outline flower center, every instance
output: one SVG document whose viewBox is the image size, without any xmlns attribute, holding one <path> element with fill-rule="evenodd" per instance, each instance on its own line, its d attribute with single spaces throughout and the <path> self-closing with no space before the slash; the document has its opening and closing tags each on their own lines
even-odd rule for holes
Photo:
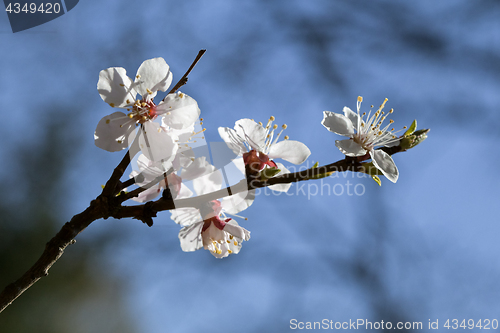
<svg viewBox="0 0 500 333">
<path fill-rule="evenodd" d="M 137 99 L 133 104 L 131 109 L 127 109 L 131 112 L 128 115 L 129 118 L 134 119 L 138 123 L 142 124 L 149 120 L 154 120 L 158 114 L 157 115 L 156 104 L 151 100 L 141 100 Z"/>
<path fill-rule="evenodd" d="M 357 143 L 367 150 L 371 150 L 376 146 L 383 146 L 394 142 L 398 140 L 397 136 L 393 135 L 401 130 L 394 132 L 394 128 L 389 130 L 389 128 L 394 122 L 394 120 L 390 119 L 388 124 L 383 128 L 382 125 L 388 115 L 393 113 L 393 108 L 386 114 L 382 111 L 388 99 L 386 98 L 374 114 L 372 114 L 372 110 L 369 111 L 368 116 L 365 112 L 360 115 L 360 107 L 363 98 L 359 95 L 357 103 L 357 111 L 359 119 L 356 130 L 356 134 L 352 136 L 353 141 Z M 407 128 L 405 125 L 403 129 Z"/>
<path fill-rule="evenodd" d="M 271 116 L 269 119 L 267 124 L 265 128 L 264 128 L 266 132 L 265 131 L 266 139 L 265 137 L 264 151 L 267 155 L 271 146 L 277 142 L 281 134 L 287 127 L 286 123 L 282 125 L 282 129 L 274 139 L 274 131 L 278 129 L 278 125 L 272 123 L 275 121 L 275 117 Z M 287 140 L 290 138 L 286 135 L 283 139 Z M 258 125 L 263 125 L 260 121 Z"/>
<path fill-rule="evenodd" d="M 265 166 L 266 165 L 277 168 L 277 166 L 275 162 L 269 159 L 268 155 L 265 154 L 252 149 L 251 151 L 243 154 L 243 156 L 244 164 L 249 167 L 252 173 L 254 174 L 260 172 Z"/>
</svg>

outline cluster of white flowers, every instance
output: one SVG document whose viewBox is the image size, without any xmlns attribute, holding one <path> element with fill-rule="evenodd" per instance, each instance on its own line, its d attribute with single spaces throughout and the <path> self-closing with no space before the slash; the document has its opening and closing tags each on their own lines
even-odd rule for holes
<svg viewBox="0 0 500 333">
<path fill-rule="evenodd" d="M 136 185 L 144 189 L 134 200 L 141 202 L 151 201 L 164 191 L 168 191 L 171 199 L 175 201 L 190 198 L 194 198 L 220 190 L 225 183 L 221 172 L 208 162 L 205 156 L 197 157 L 189 143 L 194 137 L 204 131 L 195 132 L 195 127 L 202 124 L 198 104 L 192 97 L 180 92 L 169 93 L 157 105 L 153 100 L 159 91 L 166 92 L 172 82 L 172 74 L 166 62 L 161 57 L 143 61 L 134 79 L 127 77 L 125 69 L 116 66 L 100 72 L 97 87 L 101 98 L 112 107 L 125 109 L 106 116 L 100 120 L 95 131 L 95 145 L 107 151 L 118 151 L 132 146 L 133 141 L 137 143 L 140 151 L 130 152 L 131 156 L 139 154 L 135 160 L 136 168 L 130 174 Z M 240 251 L 242 242 L 250 239 L 250 233 L 227 215 L 235 216 L 253 203 L 255 196 L 254 191 L 248 191 L 246 181 L 231 194 L 223 195 L 219 198 L 200 203 L 195 207 L 184 207 L 171 210 L 171 219 L 182 227 L 179 234 L 181 248 L 185 251 L 194 251 L 204 247 L 218 259 Z M 231 161 L 249 180 L 254 179 L 266 179 L 288 173 L 288 169 L 281 163 L 273 161 L 279 158 L 294 164 L 301 164 L 308 158 L 311 152 L 305 144 L 284 136 L 284 140 L 278 141 L 287 126 L 283 124 L 279 132 L 274 117 L 270 117 L 265 126 L 249 118 L 236 121 L 234 128 L 218 127 L 220 136 L 237 157 Z M 336 140 L 336 146 L 347 156 L 354 157 L 371 158 L 375 167 L 394 183 L 398 177 L 398 171 L 390 155 L 375 146 L 398 145 L 399 140 L 388 127 L 381 126 L 387 116 L 382 110 L 385 103 L 373 114 L 360 114 L 361 96 L 357 105 L 357 114 L 346 106 L 341 114 L 325 111 L 322 123 L 330 132 L 349 137 L 345 140 Z M 292 184 L 279 184 L 269 187 L 277 191 L 287 191 Z"/>
</svg>

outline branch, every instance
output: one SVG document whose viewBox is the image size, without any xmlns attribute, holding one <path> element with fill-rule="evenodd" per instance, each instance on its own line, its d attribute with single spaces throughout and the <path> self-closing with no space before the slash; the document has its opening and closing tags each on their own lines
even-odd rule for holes
<svg viewBox="0 0 500 333">
<path fill-rule="evenodd" d="M 101 194 L 81 213 L 74 216 L 70 221 L 63 225 L 60 231 L 46 244 L 44 252 L 31 268 L 17 280 L 6 287 L 0 294 L 0 313 L 6 308 L 25 291 L 29 288 L 41 278 L 48 275 L 48 271 L 52 266 L 63 254 L 67 246 L 75 243 L 74 238 L 94 221 L 101 218 L 107 219 L 110 216 L 118 216 L 122 207 L 121 203 L 127 199 L 138 194 L 154 184 L 149 184 L 144 188 L 137 189 L 129 194 L 117 197 L 117 194 L 124 188 L 124 184 L 128 185 L 135 183 L 131 180 L 121 184 L 120 180 L 131 161 L 139 150 L 138 135 L 106 183 Z M 134 214 L 126 217 L 132 217 L 141 220 L 151 226 L 152 224 L 152 217 L 157 216 L 152 207 L 152 201 L 140 206 L 134 206 Z M 187 82 L 187 77 L 196 64 L 201 58 L 206 50 L 201 50 L 188 70 L 184 75 L 169 93 L 173 93 Z M 172 206 L 170 209 L 176 208 Z"/>
<path fill-rule="evenodd" d="M 74 243 L 74 238 L 89 225 L 94 221 L 102 217 L 101 206 L 100 201 L 94 200 L 86 210 L 79 214 L 74 216 L 70 221 L 66 223 L 58 233 L 47 243 L 44 251 L 41 256 L 37 261 L 23 276 L 13 283 L 7 286 L 0 294 L 0 313 L 18 297 L 41 278 L 48 275 L 48 271 L 51 267 L 62 255 L 66 247 Z"/>
<path fill-rule="evenodd" d="M 168 94 L 175 93 L 181 87 L 186 84 L 188 80 L 188 76 L 197 63 L 201 58 L 206 51 L 204 48 L 202 51 L 201 49 L 193 62 L 185 74 L 169 92 L 167 95 L 168 97 Z"/>
<path fill-rule="evenodd" d="M 117 219 L 126 218 L 133 218 L 145 221 L 145 219 L 149 221 L 152 217 L 156 217 L 157 212 L 172 210 L 177 208 L 198 207 L 204 203 L 240 193 L 246 190 L 251 190 L 266 187 L 277 184 L 285 184 L 315 179 L 320 178 L 327 173 L 334 172 L 344 172 L 346 171 L 359 172 L 363 171 L 363 165 L 360 163 L 370 158 L 368 154 L 363 157 L 347 157 L 334 163 L 293 173 L 289 173 L 274 177 L 263 181 L 255 179 L 248 182 L 245 178 L 237 184 L 214 192 L 190 198 L 174 200 L 163 198 L 140 205 L 128 206 L 122 206 L 111 216 Z M 377 148 L 386 152 L 391 155 L 405 151 L 398 146 L 388 147 Z"/>
<path fill-rule="evenodd" d="M 152 227 L 152 218 L 156 216 L 157 212 L 187 207 L 198 207 L 204 203 L 248 190 L 266 187 L 277 184 L 284 184 L 320 178 L 330 172 L 340 172 L 349 171 L 358 172 L 362 170 L 361 162 L 366 158 L 355 158 L 349 157 L 331 164 L 298 172 L 285 174 L 265 180 L 254 179 L 249 182 L 245 179 L 233 186 L 214 192 L 196 197 L 176 200 L 166 197 L 140 205 L 130 206 L 121 206 L 124 199 L 137 195 L 148 187 L 140 188 L 125 195 L 116 196 L 122 184 L 119 180 L 130 162 L 130 158 L 135 155 L 137 141 L 134 141 L 129 150 L 115 169 L 100 195 L 90 205 L 85 211 L 76 215 L 68 222 L 62 228 L 46 245 L 45 249 L 38 261 L 19 279 L 5 288 L 0 295 L 0 313 L 18 297 L 41 278 L 48 275 L 48 271 L 52 266 L 62 255 L 66 247 L 74 243 L 74 238 L 94 221 L 100 218 L 114 217 L 118 219 L 125 218 L 132 218 L 140 220 Z M 403 151 L 400 147 L 382 148 L 390 155 Z M 150 185 L 160 179 L 155 179 Z"/>
</svg>

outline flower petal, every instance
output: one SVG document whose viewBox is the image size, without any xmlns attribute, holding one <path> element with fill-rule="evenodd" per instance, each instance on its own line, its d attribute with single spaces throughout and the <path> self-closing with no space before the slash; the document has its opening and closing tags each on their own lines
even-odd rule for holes
<svg viewBox="0 0 500 333">
<path fill-rule="evenodd" d="M 219 134 L 221 137 L 226 143 L 229 148 L 237 155 L 242 156 L 242 154 L 248 151 L 243 142 L 243 138 L 240 137 L 236 131 L 230 128 L 226 127 L 219 127 L 218 130 Z"/>
<path fill-rule="evenodd" d="M 353 112 L 350 108 L 346 107 L 344 107 L 343 111 L 345 116 L 350 119 L 352 123 L 354 128 L 357 132 L 358 126 L 358 122 L 359 124 L 360 119 L 359 115 L 355 112 Z"/>
<path fill-rule="evenodd" d="M 216 191 L 220 189 L 223 183 L 223 178 L 220 170 L 215 170 L 215 171 L 197 178 L 193 180 L 193 188 L 196 194 L 199 195 L 210 193 Z"/>
<path fill-rule="evenodd" d="M 353 124 L 349 118 L 343 115 L 328 111 L 324 111 L 324 117 L 321 123 L 326 128 L 330 131 L 337 134 L 350 137 L 354 132 L 354 128 Z"/>
<path fill-rule="evenodd" d="M 139 145 L 143 154 L 150 160 L 154 162 L 161 161 L 170 161 L 174 159 L 178 148 L 178 146 L 167 132 L 166 132 L 156 123 L 148 121 L 141 125 L 143 126 L 139 133 Z"/>
<path fill-rule="evenodd" d="M 391 156 L 382 150 L 378 149 L 376 150 L 372 150 L 370 153 L 374 166 L 378 168 L 384 175 L 389 180 L 394 183 L 397 181 L 399 174 L 398 170 Z"/>
<path fill-rule="evenodd" d="M 289 162 L 296 164 L 300 164 L 304 162 L 308 157 L 311 153 L 308 147 L 304 144 L 298 141 L 290 140 L 284 140 L 272 145 L 271 146 L 268 155 L 270 159 L 279 158 L 283 159 Z"/>
<path fill-rule="evenodd" d="M 206 156 L 201 157 L 197 158 L 186 168 L 181 171 L 181 178 L 185 180 L 192 180 L 215 171 L 215 167 L 206 161 Z"/>
<path fill-rule="evenodd" d="M 255 199 L 255 190 L 248 191 L 246 183 L 245 184 L 245 188 L 242 189 L 243 185 L 237 185 L 231 186 L 231 191 L 235 192 L 241 190 L 241 192 L 225 197 L 220 200 L 221 206 L 226 213 L 231 214 L 236 214 L 246 209 L 252 205 Z"/>
<path fill-rule="evenodd" d="M 234 221 L 231 223 L 226 223 L 224 229 L 222 230 L 232 235 L 237 238 L 247 241 L 250 239 L 250 231 L 247 230 L 241 227 L 233 220 L 229 222 Z"/>
<path fill-rule="evenodd" d="M 133 103 L 137 94 L 136 90 L 132 88 L 133 82 L 126 74 L 126 69 L 119 67 L 113 67 L 101 71 L 99 74 L 99 79 L 97 85 L 98 92 L 103 100 L 104 101 L 114 107 L 123 107 L 128 104 L 127 99 Z"/>
<path fill-rule="evenodd" d="M 144 97 L 148 96 L 148 100 L 155 98 L 157 90 L 166 91 L 172 82 L 173 76 L 168 65 L 162 57 L 147 60 L 142 63 L 137 72 L 138 78 L 135 79 L 135 86 L 138 93 Z M 148 88 L 152 93 L 150 95 L 147 90 Z"/>
<path fill-rule="evenodd" d="M 152 187 L 140 193 L 137 197 L 133 197 L 132 200 L 139 202 L 145 202 L 150 201 L 157 197 L 161 192 L 163 188 L 159 185 L 161 184 L 157 184 Z"/>
<path fill-rule="evenodd" d="M 202 239 L 201 232 L 203 225 L 203 221 L 201 221 L 185 227 L 181 229 L 178 236 L 180 241 L 181 249 L 185 252 L 190 252 L 195 251 L 203 247 L 203 243 Z"/>
<path fill-rule="evenodd" d="M 266 131 L 261 125 L 250 119 L 244 118 L 236 121 L 235 125 L 235 129 L 239 136 L 244 140 L 254 149 L 258 151 L 263 151 L 265 143 L 266 135 Z"/>
<path fill-rule="evenodd" d="M 356 156 L 362 156 L 366 154 L 367 150 L 353 140 L 351 139 L 347 139 L 345 140 L 336 140 L 335 144 L 339 149 L 341 152 L 347 156 L 355 157 Z"/>
<path fill-rule="evenodd" d="M 203 220 L 200 213 L 198 209 L 189 207 L 185 208 L 178 208 L 170 211 L 171 213 L 171 218 L 174 222 L 183 226 L 186 226 L 191 225 L 195 223 L 203 221 Z"/>
<path fill-rule="evenodd" d="M 122 112 L 116 112 L 112 114 L 104 117 L 99 122 L 94 133 L 95 145 L 100 148 L 112 152 L 119 151 L 128 147 L 128 139 L 130 134 L 134 131 L 135 123 Z"/>
<path fill-rule="evenodd" d="M 174 129 L 183 129 L 192 126 L 200 116 L 200 110 L 196 101 L 191 97 L 181 92 L 177 92 L 172 94 L 168 94 L 164 99 L 157 107 L 157 111 L 163 115 L 163 123 Z"/>
</svg>

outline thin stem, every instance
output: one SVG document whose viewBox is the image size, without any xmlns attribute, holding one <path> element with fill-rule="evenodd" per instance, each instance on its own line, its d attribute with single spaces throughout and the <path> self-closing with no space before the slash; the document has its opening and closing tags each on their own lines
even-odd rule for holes
<svg viewBox="0 0 500 333">
<path fill-rule="evenodd" d="M 119 200 L 121 202 L 123 202 L 131 198 L 137 197 L 139 194 L 148 189 L 156 185 L 161 181 L 165 179 L 167 175 L 173 172 L 173 168 L 170 168 L 170 169 L 162 174 L 162 175 L 158 176 L 149 183 L 143 186 L 137 188 L 132 191 L 125 194 L 120 195 Z"/>
<path fill-rule="evenodd" d="M 192 70 L 207 50 L 203 49 L 199 51 L 199 52 L 195 59 L 185 74 L 169 92 L 168 94 L 174 93 L 181 87 L 186 84 L 188 80 L 188 76 Z"/>
<path fill-rule="evenodd" d="M 138 137 L 137 135 L 129 149 L 124 156 L 121 161 L 114 170 L 111 176 L 107 182 L 102 192 L 102 196 L 109 197 L 116 194 L 122 189 L 118 186 L 120 179 L 123 175 L 126 169 L 130 163 L 132 158 L 136 155 L 139 150 Z"/>
</svg>

